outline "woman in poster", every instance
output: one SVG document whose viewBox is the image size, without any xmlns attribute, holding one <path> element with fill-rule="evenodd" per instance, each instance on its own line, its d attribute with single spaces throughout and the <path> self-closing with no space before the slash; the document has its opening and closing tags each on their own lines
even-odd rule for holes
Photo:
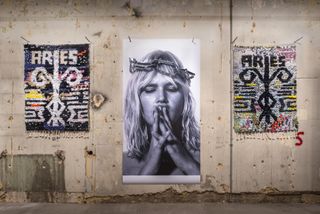
<svg viewBox="0 0 320 214">
<path fill-rule="evenodd" d="M 130 69 L 131 76 L 127 85 L 125 103 L 125 137 L 127 144 L 127 152 L 124 159 L 124 175 L 200 175 L 200 138 L 199 127 L 194 115 L 194 101 L 190 89 L 190 84 L 194 74 L 183 67 L 182 63 L 172 52 L 156 50 L 146 55 L 140 62 L 135 59 L 130 58 Z"/>
</svg>

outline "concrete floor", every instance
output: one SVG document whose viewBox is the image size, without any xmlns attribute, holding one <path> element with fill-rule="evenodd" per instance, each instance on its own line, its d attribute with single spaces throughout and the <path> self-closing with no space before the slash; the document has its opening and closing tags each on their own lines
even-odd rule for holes
<svg viewBox="0 0 320 214">
<path fill-rule="evenodd" d="M 284 213 L 297 214 L 320 214 L 320 204 L 252 204 L 220 203 L 203 203 L 201 204 L 197 203 L 193 204 L 189 203 L 161 203 L 153 204 L 149 203 L 129 204 L 59 204 L 37 203 L 20 204 L 14 203 L 0 203 L 0 213 L 11 214 L 67 214 L 74 213 L 78 214 L 91 213 L 108 214 L 106 213 L 119 214 L 123 214 L 128 213 L 133 214 L 137 213 L 160 214 L 211 214 L 215 213 L 220 214 L 272 214 L 280 214 Z"/>
</svg>

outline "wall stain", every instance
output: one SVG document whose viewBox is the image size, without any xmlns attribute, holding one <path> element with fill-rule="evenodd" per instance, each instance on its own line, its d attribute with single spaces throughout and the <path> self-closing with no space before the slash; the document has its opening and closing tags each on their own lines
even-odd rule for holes
<svg viewBox="0 0 320 214">
<path fill-rule="evenodd" d="M 215 176 L 207 175 L 205 176 L 205 180 L 202 184 L 201 182 L 201 188 L 214 190 L 215 192 L 215 186 L 214 182 L 215 180 Z"/>
<path fill-rule="evenodd" d="M 28 8 L 27 10 L 28 5 L 29 4 L 25 3 L 22 10 L 19 12 L 22 12 L 25 17 L 28 13 Z"/>
<path fill-rule="evenodd" d="M 65 159 L 65 152 L 62 150 L 57 150 L 55 153 L 56 157 L 57 156 L 60 161 L 64 161 Z"/>
<path fill-rule="evenodd" d="M 161 192 L 140 194 L 124 195 L 98 196 L 90 196 L 83 193 L 83 198 L 79 198 L 79 202 L 84 203 L 152 203 L 182 203 L 193 202 L 193 203 L 216 202 L 248 203 L 306 203 L 304 202 L 313 203 L 320 203 L 320 192 L 296 192 L 294 193 L 290 192 L 268 193 L 218 193 L 214 191 L 185 191 L 179 192 L 171 187 Z"/>
<path fill-rule="evenodd" d="M 53 197 L 48 197 L 50 196 L 46 193 L 48 192 L 52 193 L 54 191 L 53 187 L 53 183 L 50 170 L 50 165 L 44 160 L 41 162 L 38 160 L 35 161 L 36 167 L 36 171 L 33 180 L 32 187 L 31 191 L 29 195 L 31 202 L 37 202 L 41 201 L 46 202 L 50 202 Z"/>
<path fill-rule="evenodd" d="M 142 17 L 142 12 L 136 7 L 132 7 L 130 0 L 128 1 L 121 7 L 127 10 L 129 15 L 137 18 Z"/>
<path fill-rule="evenodd" d="M 252 22 L 252 26 L 251 33 L 253 33 L 255 29 L 256 25 L 256 23 L 254 22 Z"/>
<path fill-rule="evenodd" d="M 68 16 L 68 12 L 63 10 L 59 10 L 59 18 L 63 18 Z"/>
<path fill-rule="evenodd" d="M 221 187 L 223 192 L 225 193 L 230 192 L 230 188 L 229 185 L 225 184 L 220 184 L 219 186 Z"/>
<path fill-rule="evenodd" d="M 7 192 L 3 191 L 0 191 L 0 201 L 2 201 L 2 202 L 6 200 Z"/>
<path fill-rule="evenodd" d="M 94 191 L 95 189 L 96 184 L 95 175 L 95 167 L 96 155 L 94 149 L 93 151 L 93 147 L 91 148 L 85 147 L 85 155 L 84 153 L 85 161 L 85 167 L 86 185 L 86 191 L 89 192 Z"/>
<path fill-rule="evenodd" d="M 77 17 L 75 24 L 76 29 L 79 29 L 80 27 L 80 22 L 78 18 Z"/>
<path fill-rule="evenodd" d="M 93 36 L 95 36 L 100 37 L 102 33 L 102 31 L 100 31 L 93 34 Z"/>
<path fill-rule="evenodd" d="M 272 193 L 276 193 L 280 192 L 277 188 L 273 187 L 266 187 L 262 189 L 258 192 L 261 193 L 267 193 L 265 194 Z"/>
<path fill-rule="evenodd" d="M 223 164 L 222 163 L 218 163 L 217 165 L 217 169 L 223 169 Z"/>
<path fill-rule="evenodd" d="M 98 109 L 104 104 L 107 99 L 106 100 L 106 96 L 104 96 L 104 95 L 100 93 L 97 93 L 93 95 L 91 100 L 91 104 L 94 109 Z"/>
<path fill-rule="evenodd" d="M 53 202 L 53 192 L 64 192 L 66 191 L 65 187 L 64 162 L 59 160 L 57 156 L 51 155 L 14 155 L 13 156 L 9 156 L 0 159 L 0 166 L 3 173 L 0 173 L 0 181 L 2 181 L 3 191 L 8 192 L 26 192 L 27 198 L 30 202 Z"/>
<path fill-rule="evenodd" d="M 3 150 L 0 154 L 0 159 L 7 157 L 8 153 L 7 149 Z"/>
</svg>

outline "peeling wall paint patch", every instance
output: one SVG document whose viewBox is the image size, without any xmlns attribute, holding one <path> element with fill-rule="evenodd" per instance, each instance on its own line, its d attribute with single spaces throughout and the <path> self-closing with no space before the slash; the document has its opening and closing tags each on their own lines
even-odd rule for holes
<svg viewBox="0 0 320 214">
<path fill-rule="evenodd" d="M 97 93 L 99 94 L 94 94 L 92 98 L 92 107 L 96 109 L 98 109 L 103 105 L 106 100 L 105 96 L 101 94 Z"/>
</svg>

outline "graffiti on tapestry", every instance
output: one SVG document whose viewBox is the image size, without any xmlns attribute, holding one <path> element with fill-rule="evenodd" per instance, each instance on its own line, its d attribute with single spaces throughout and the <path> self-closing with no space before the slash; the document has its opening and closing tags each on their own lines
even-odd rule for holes
<svg viewBox="0 0 320 214">
<path fill-rule="evenodd" d="M 69 45 L 24 45 L 25 63 L 24 73 L 25 107 L 25 122 L 27 131 L 49 131 L 53 130 L 62 131 L 89 131 L 89 44 Z"/>
<path fill-rule="evenodd" d="M 234 47 L 233 52 L 234 57 L 233 64 L 234 98 L 234 128 L 237 133 L 275 132 L 298 131 L 296 90 L 297 86 L 296 77 L 297 73 L 296 64 L 296 50 L 295 46 L 278 46 L 276 47 Z"/>
</svg>

